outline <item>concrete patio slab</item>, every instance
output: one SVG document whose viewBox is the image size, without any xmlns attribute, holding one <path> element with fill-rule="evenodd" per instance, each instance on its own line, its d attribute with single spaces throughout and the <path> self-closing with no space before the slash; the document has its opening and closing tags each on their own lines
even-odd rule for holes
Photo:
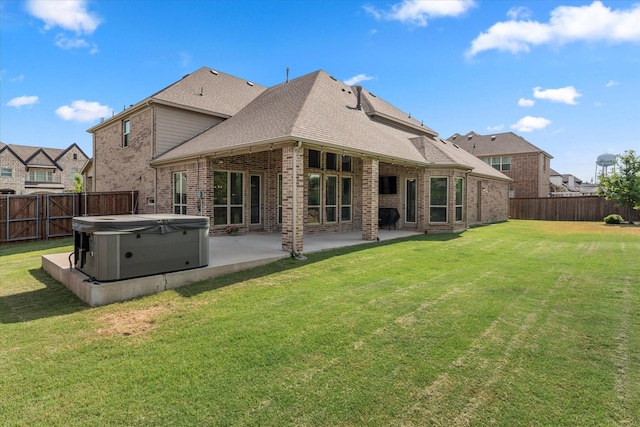
<svg viewBox="0 0 640 427">
<path fill-rule="evenodd" d="M 138 297 L 177 288 L 192 283 L 271 263 L 292 256 L 282 250 L 280 233 L 252 232 L 244 235 L 213 237 L 209 237 L 209 266 L 194 269 L 110 282 L 99 282 L 92 280 L 83 273 L 73 268 L 69 252 L 42 256 L 42 268 L 55 279 L 64 285 L 90 306 L 99 306 L 128 300 Z M 304 236 L 304 253 L 306 254 L 355 245 L 376 243 L 362 240 L 362 233 L 357 231 L 342 233 L 330 233 Z M 379 240 L 384 241 L 412 236 L 421 234 L 410 230 L 389 230 L 381 229 L 378 234 Z"/>
</svg>

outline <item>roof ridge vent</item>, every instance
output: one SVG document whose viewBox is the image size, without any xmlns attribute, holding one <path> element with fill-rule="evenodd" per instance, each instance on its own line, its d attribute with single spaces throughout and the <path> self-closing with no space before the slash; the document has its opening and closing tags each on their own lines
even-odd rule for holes
<svg viewBox="0 0 640 427">
<path fill-rule="evenodd" d="M 210 73 L 217 76 L 219 74 L 218 71 L 214 70 L 215 69 L 210 69 Z"/>
<path fill-rule="evenodd" d="M 491 141 L 494 141 L 496 139 L 496 135 L 492 135 L 491 137 Z"/>
<path fill-rule="evenodd" d="M 254 84 L 254 83 L 250 81 L 245 82 L 250 86 L 252 86 L 253 88 Z"/>
</svg>

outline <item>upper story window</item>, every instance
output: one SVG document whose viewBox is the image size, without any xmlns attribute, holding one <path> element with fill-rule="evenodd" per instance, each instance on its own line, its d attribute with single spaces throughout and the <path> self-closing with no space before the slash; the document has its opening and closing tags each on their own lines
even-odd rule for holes
<svg viewBox="0 0 640 427">
<path fill-rule="evenodd" d="M 494 168 L 499 171 L 511 171 L 511 157 L 492 157 L 483 159 L 485 163 L 489 164 Z"/>
<path fill-rule="evenodd" d="M 12 169 L 10 168 L 0 168 L 0 176 L 3 177 L 12 177 Z"/>
<path fill-rule="evenodd" d="M 77 160 L 78 158 L 77 153 L 73 153 L 73 160 Z"/>
<path fill-rule="evenodd" d="M 79 172 L 78 168 L 72 168 L 71 171 L 71 179 L 72 181 L 75 180 L 76 173 L 77 175 Z"/>
<path fill-rule="evenodd" d="M 46 182 L 53 182 L 53 170 L 37 169 L 29 169 L 29 181 Z"/>
<path fill-rule="evenodd" d="M 127 148 L 130 144 L 130 121 L 128 120 L 124 120 L 123 123 L 123 133 L 122 146 Z"/>
</svg>

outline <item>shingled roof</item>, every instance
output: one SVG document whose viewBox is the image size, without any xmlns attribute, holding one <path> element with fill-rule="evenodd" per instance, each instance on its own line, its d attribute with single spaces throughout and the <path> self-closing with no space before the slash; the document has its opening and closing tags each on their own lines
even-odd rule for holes
<svg viewBox="0 0 640 427">
<path fill-rule="evenodd" d="M 461 167 L 493 178 L 509 180 L 508 178 L 472 155 L 452 144 L 447 144 L 437 137 L 436 132 L 364 89 L 360 93 L 360 111 L 358 107 L 358 92 L 356 87 L 351 87 L 339 81 L 324 71 L 319 70 L 265 90 L 237 114 L 155 159 L 152 164 L 162 164 L 217 153 L 222 153 L 294 140 L 336 150 L 429 166 Z"/>
<path fill-rule="evenodd" d="M 192 73 L 185 75 L 182 79 L 131 106 L 131 107 L 87 130 L 91 133 L 115 121 L 121 120 L 122 116 L 127 115 L 136 110 L 142 108 L 149 103 L 157 103 L 205 113 L 224 118 L 231 117 L 267 88 L 266 87 L 207 67 L 203 67 Z"/>
<path fill-rule="evenodd" d="M 467 151 L 479 157 L 530 153 L 539 152 L 544 153 L 548 158 L 553 158 L 550 154 L 532 144 L 522 137 L 512 132 L 485 135 L 481 135 L 472 131 L 463 135 L 456 133 L 447 139 L 455 143 Z"/>
</svg>

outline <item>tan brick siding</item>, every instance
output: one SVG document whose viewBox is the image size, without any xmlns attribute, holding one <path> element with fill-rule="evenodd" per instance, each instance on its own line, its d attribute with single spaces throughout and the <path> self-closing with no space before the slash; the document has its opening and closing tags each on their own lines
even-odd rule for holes
<svg viewBox="0 0 640 427">
<path fill-rule="evenodd" d="M 147 200 L 154 197 L 154 170 L 147 165 L 151 157 L 152 135 L 152 109 L 147 109 L 125 118 L 130 120 L 130 146 L 122 147 L 123 135 L 122 121 L 118 121 L 109 126 L 98 130 L 94 135 L 94 169 L 95 188 L 96 192 L 109 191 L 138 191 L 140 203 L 138 207 L 138 213 L 154 213 L 156 207 L 147 205 Z"/>
</svg>

